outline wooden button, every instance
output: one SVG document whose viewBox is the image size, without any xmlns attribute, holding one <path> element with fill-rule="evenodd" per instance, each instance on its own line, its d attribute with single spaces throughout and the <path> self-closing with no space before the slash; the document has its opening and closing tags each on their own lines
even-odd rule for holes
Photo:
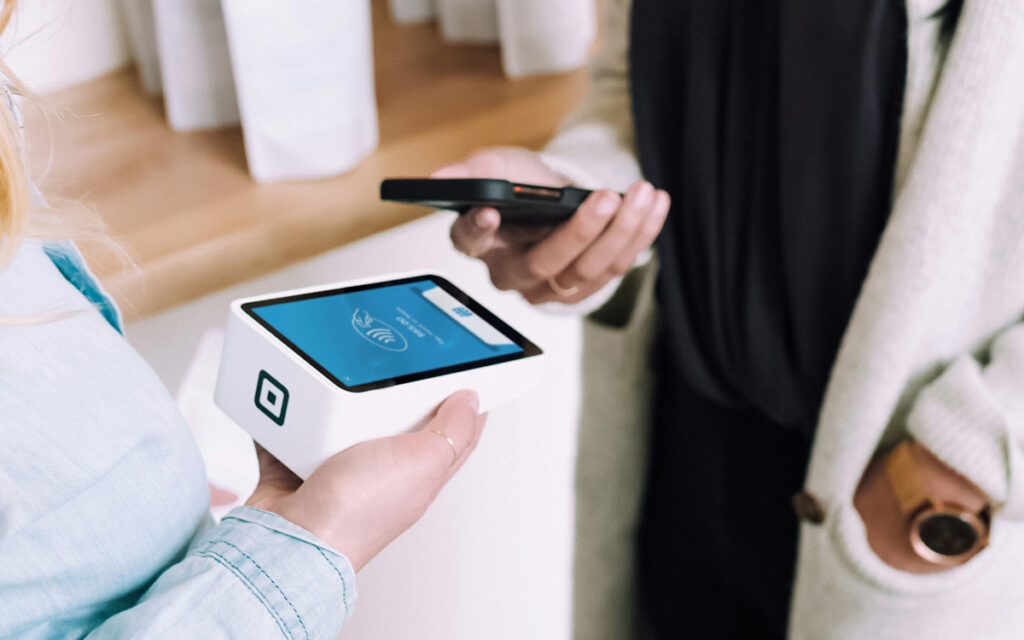
<svg viewBox="0 0 1024 640">
<path fill-rule="evenodd" d="M 794 511 L 799 519 L 814 524 L 821 524 L 825 518 L 825 511 L 819 500 L 813 495 L 805 491 L 801 491 L 794 494 L 792 498 L 792 504 Z"/>
</svg>

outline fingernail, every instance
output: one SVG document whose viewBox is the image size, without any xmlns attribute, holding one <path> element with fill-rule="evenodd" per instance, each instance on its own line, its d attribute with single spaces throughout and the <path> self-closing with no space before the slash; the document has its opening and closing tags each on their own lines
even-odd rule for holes
<svg viewBox="0 0 1024 640">
<path fill-rule="evenodd" d="M 651 202 L 654 191 L 653 187 L 650 183 L 645 181 L 635 190 L 634 195 L 636 205 L 640 207 L 646 207 Z"/>
<path fill-rule="evenodd" d="M 609 195 L 603 197 L 597 204 L 595 210 L 596 215 L 600 217 L 609 217 L 618 207 L 619 200 L 616 196 Z"/>
<path fill-rule="evenodd" d="M 474 411 L 479 412 L 479 399 L 477 394 L 473 391 L 469 391 L 469 401 Z"/>
</svg>

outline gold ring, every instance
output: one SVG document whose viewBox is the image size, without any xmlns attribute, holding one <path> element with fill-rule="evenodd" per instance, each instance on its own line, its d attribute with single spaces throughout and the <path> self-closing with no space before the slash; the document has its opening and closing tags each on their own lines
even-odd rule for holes
<svg viewBox="0 0 1024 640">
<path fill-rule="evenodd" d="M 439 431 L 433 429 L 429 429 L 430 433 L 436 434 L 445 440 L 449 444 L 452 449 L 453 453 L 453 458 L 450 466 L 454 466 L 454 465 L 458 459 L 458 452 L 455 444 L 450 437 Z"/>
<path fill-rule="evenodd" d="M 560 297 L 567 298 L 574 296 L 580 291 L 579 286 L 575 285 L 568 288 L 563 287 L 557 283 L 556 277 L 552 277 L 547 281 L 551 289 Z"/>
</svg>

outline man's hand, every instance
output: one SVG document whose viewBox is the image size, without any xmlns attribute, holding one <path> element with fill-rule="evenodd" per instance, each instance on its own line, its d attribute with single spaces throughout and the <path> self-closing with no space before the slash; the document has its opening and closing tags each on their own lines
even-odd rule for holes
<svg viewBox="0 0 1024 640">
<path fill-rule="evenodd" d="M 276 513 L 311 532 L 347 557 L 357 572 L 386 546 L 420 518 L 446 483 L 459 469 L 477 444 L 486 416 L 477 414 L 477 399 L 475 393 L 464 391 L 452 395 L 439 407 L 434 416 L 416 431 L 356 444 L 328 459 L 304 482 L 257 444 L 261 480 L 246 505 Z"/>
<path fill-rule="evenodd" d="M 585 299 L 631 268 L 641 253 L 651 245 L 662 228 L 670 206 L 669 195 L 640 180 L 629 187 L 624 197 L 611 190 L 596 190 L 567 222 L 553 228 L 533 229 L 510 227 L 502 229 L 500 213 L 494 208 L 477 208 L 459 217 L 451 228 L 451 237 L 456 249 L 482 260 L 488 267 L 492 281 L 498 289 L 519 291 L 532 304 L 554 301 L 573 303 Z M 517 182 L 561 187 L 566 185 L 565 180 L 545 165 L 535 153 L 520 148 L 496 148 L 476 153 L 464 161 L 435 171 L 431 177 L 448 178 L 500 178 Z"/>
</svg>

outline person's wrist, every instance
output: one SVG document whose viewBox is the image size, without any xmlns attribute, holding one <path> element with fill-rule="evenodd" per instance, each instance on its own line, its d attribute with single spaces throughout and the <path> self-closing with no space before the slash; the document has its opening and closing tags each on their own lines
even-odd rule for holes
<svg viewBox="0 0 1024 640">
<path fill-rule="evenodd" d="M 919 443 L 915 443 L 915 450 L 919 454 L 918 460 L 922 474 L 922 479 L 931 493 L 941 501 L 960 505 L 975 513 L 981 512 L 989 504 L 989 498 L 973 483 L 957 471 L 943 462 L 928 449 Z"/>
<path fill-rule="evenodd" d="M 906 513 L 900 508 L 898 498 L 886 473 L 886 455 L 877 455 L 868 466 L 855 493 L 854 503 L 864 523 L 869 545 L 881 559 L 894 568 L 914 573 L 932 573 L 949 568 L 922 558 L 915 550 L 911 542 L 911 532 L 915 515 Z M 973 513 L 981 513 L 988 505 L 988 497 L 966 478 L 942 462 L 924 447 L 916 444 L 916 458 L 915 478 L 934 500 L 946 504 L 957 505 Z"/>
<path fill-rule="evenodd" d="M 247 506 L 274 514 L 305 530 L 334 550 L 346 555 L 338 538 L 331 526 L 330 518 L 318 518 L 315 510 L 311 510 L 284 495 L 273 495 L 273 492 L 264 491 L 255 493 L 244 503 Z M 350 558 L 354 567 L 356 562 Z"/>
<path fill-rule="evenodd" d="M 294 492 L 290 492 L 271 487 L 258 487 L 244 504 L 249 507 L 275 514 L 304 529 L 326 542 L 329 537 L 329 533 L 323 525 L 314 518 L 310 517 L 308 510 L 293 504 Z"/>
</svg>

